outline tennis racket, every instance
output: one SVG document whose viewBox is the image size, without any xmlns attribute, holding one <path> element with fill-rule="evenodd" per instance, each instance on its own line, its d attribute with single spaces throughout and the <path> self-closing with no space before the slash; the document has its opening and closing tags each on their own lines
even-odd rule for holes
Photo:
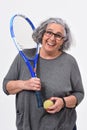
<svg viewBox="0 0 87 130">
<path fill-rule="evenodd" d="M 35 77 L 37 76 L 36 72 L 37 66 L 37 64 L 39 53 L 40 44 L 39 43 L 35 43 L 32 39 L 30 34 L 32 34 L 32 33 L 35 28 L 32 22 L 29 18 L 24 15 L 20 14 L 16 14 L 11 18 L 10 23 L 10 32 L 12 40 L 16 47 L 19 52 L 19 53 L 23 59 L 26 64 L 31 75 L 31 77 Z M 37 102 L 39 108 L 42 107 L 42 103 L 41 92 L 39 91 L 35 91 Z M 35 55 L 32 57 L 28 57 L 25 52 L 25 50 L 30 49 L 32 48 L 35 48 Z M 33 62 L 33 68 L 31 63 L 31 62 Z"/>
</svg>

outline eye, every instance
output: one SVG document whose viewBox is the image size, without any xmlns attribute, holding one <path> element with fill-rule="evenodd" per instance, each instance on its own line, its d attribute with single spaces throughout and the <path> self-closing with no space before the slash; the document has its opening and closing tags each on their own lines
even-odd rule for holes
<svg viewBox="0 0 87 130">
<path fill-rule="evenodd" d="M 52 32 L 50 31 L 46 31 L 47 34 L 52 35 Z"/>
<path fill-rule="evenodd" d="M 59 34 L 55 34 L 55 35 L 57 38 L 61 38 L 63 37 Z"/>
</svg>

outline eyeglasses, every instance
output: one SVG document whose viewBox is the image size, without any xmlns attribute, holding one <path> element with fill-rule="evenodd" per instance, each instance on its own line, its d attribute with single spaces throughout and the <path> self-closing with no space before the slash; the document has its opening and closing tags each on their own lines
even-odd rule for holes
<svg viewBox="0 0 87 130">
<path fill-rule="evenodd" d="M 60 41 L 64 38 L 66 37 L 62 36 L 62 34 L 58 33 L 54 33 L 50 31 L 45 31 L 45 35 L 50 38 L 50 37 L 54 35 L 55 38 L 59 41 Z"/>
</svg>

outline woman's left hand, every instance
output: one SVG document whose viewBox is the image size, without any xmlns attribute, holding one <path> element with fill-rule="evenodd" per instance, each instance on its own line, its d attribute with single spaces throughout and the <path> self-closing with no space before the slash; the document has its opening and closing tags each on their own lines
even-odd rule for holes
<svg viewBox="0 0 87 130">
<path fill-rule="evenodd" d="M 62 98 L 58 97 L 51 97 L 50 100 L 54 102 L 54 105 L 51 106 L 47 109 L 46 110 L 47 112 L 53 114 L 60 111 L 64 106 L 64 102 L 63 102 Z"/>
</svg>

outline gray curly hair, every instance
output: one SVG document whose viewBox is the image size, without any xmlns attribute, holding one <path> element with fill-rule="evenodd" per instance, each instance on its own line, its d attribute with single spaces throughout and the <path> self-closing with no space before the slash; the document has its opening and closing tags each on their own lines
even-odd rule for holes
<svg viewBox="0 0 87 130">
<path fill-rule="evenodd" d="M 41 43 L 42 42 L 42 38 L 46 29 L 48 24 L 53 23 L 61 24 L 64 28 L 65 30 L 65 36 L 63 45 L 61 46 L 61 50 L 68 50 L 70 47 L 72 43 L 72 39 L 71 32 L 68 26 L 63 19 L 59 18 L 50 18 L 48 19 L 40 24 L 41 25 L 37 27 L 34 31 L 32 35 L 33 40 L 37 43 Z"/>
</svg>

